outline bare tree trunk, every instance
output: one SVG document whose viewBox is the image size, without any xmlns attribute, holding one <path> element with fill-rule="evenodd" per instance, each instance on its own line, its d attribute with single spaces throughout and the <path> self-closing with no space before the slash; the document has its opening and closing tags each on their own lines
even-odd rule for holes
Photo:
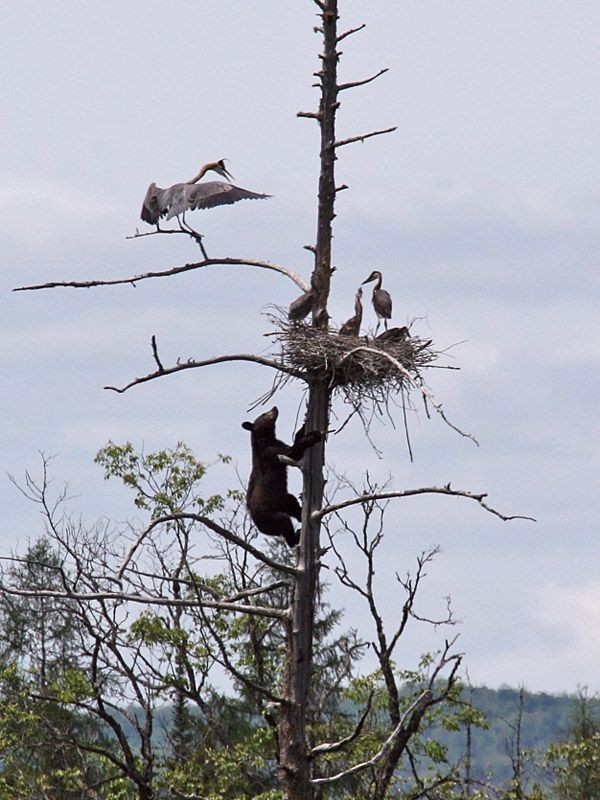
<svg viewBox="0 0 600 800">
<path fill-rule="evenodd" d="M 313 512 L 321 509 L 324 495 L 324 441 L 307 451 L 303 472 L 303 498 L 302 531 L 288 634 L 288 660 L 286 670 L 284 695 L 286 699 L 281 716 L 280 741 L 282 777 L 285 800 L 310 800 L 314 797 L 306 731 L 306 722 L 312 664 L 313 630 L 316 594 L 318 583 L 321 520 L 312 518 Z M 311 280 L 315 301 L 313 307 L 313 325 L 326 330 L 328 323 L 327 304 L 330 286 L 332 226 L 336 191 L 334 173 L 335 149 L 335 115 L 337 107 L 337 0 L 326 0 L 320 3 L 324 44 L 320 74 L 321 96 L 318 117 L 321 133 L 320 167 L 315 265 Z M 329 425 L 329 391 L 326 382 L 315 380 L 309 389 L 306 429 L 327 432 Z"/>
</svg>

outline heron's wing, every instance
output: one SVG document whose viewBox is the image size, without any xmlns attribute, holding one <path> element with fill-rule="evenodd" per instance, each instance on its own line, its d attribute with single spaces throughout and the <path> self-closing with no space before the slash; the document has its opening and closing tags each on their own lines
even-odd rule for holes
<svg viewBox="0 0 600 800">
<path fill-rule="evenodd" d="M 269 195 L 253 192 L 224 182 L 213 181 L 199 184 L 180 184 L 180 189 L 173 198 L 167 214 L 167 220 L 188 210 L 211 208 L 218 205 L 231 204 L 244 199 L 261 199 L 269 197 Z"/>
<path fill-rule="evenodd" d="M 392 299 L 389 293 L 383 289 L 377 290 L 377 303 L 376 310 L 382 318 L 390 319 L 392 314 Z"/>
<path fill-rule="evenodd" d="M 141 211 L 141 219 L 150 224 L 157 224 L 160 217 L 164 214 L 165 210 L 164 206 L 160 200 L 165 191 L 155 185 L 155 183 L 151 183 L 148 189 L 144 199 Z"/>
</svg>

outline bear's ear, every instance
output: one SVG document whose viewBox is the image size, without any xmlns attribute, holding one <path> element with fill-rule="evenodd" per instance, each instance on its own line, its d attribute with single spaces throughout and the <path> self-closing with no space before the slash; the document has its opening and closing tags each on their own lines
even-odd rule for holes
<svg viewBox="0 0 600 800">
<path fill-rule="evenodd" d="M 249 421 L 246 421 L 241 424 L 241 427 L 247 430 L 252 431 L 253 429 L 253 423 Z"/>
</svg>

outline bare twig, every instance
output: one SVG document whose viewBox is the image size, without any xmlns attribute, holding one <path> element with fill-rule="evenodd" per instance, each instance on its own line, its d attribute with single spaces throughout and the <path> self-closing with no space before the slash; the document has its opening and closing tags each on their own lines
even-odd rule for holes
<svg viewBox="0 0 600 800">
<path fill-rule="evenodd" d="M 373 75 L 368 78 L 356 81 L 350 82 L 345 83 L 338 85 L 338 91 L 342 91 L 348 89 L 358 87 L 369 83 L 375 80 L 382 75 L 389 71 L 389 68 L 383 68 Z M 395 129 L 393 127 L 390 131 Z"/>
<path fill-rule="evenodd" d="M 36 285 L 31 285 L 14 288 L 13 291 L 29 291 L 59 287 L 80 288 L 92 288 L 98 286 L 129 284 L 134 286 L 139 282 L 146 279 L 167 277 L 210 266 L 222 265 L 227 266 L 254 266 L 278 272 L 286 276 L 304 291 L 308 291 L 309 287 L 297 273 L 283 266 L 266 261 L 234 258 L 207 258 L 198 262 L 194 262 L 160 271 L 141 273 L 131 277 L 102 280 L 98 279 L 86 281 L 54 281 Z M 172 231 L 176 234 L 180 231 Z"/>
<path fill-rule="evenodd" d="M 353 34 L 362 30 L 366 27 L 366 23 L 364 23 L 359 26 L 352 28 L 337 36 L 336 40 L 337 44 L 347 37 Z"/>
<path fill-rule="evenodd" d="M 337 148 L 353 143 L 358 142 L 358 141 L 363 142 L 367 139 L 372 137 L 389 133 L 393 132 L 398 129 L 396 125 L 392 127 L 375 131 L 365 134 L 348 138 L 343 140 L 339 140 L 334 143 L 334 147 Z"/>
<path fill-rule="evenodd" d="M 521 515 L 504 515 L 484 502 L 487 493 L 478 494 L 463 490 L 453 489 L 450 484 L 440 487 L 419 487 L 414 489 L 366 494 L 338 503 L 329 505 L 313 513 L 313 517 L 321 518 L 326 515 L 350 506 L 380 500 L 413 496 L 423 494 L 441 494 L 466 498 L 475 500 L 487 511 L 505 521 L 517 519 L 536 521 L 533 517 Z"/>
<path fill-rule="evenodd" d="M 151 343 L 153 355 L 159 371 L 164 373 L 164 367 L 160 360 L 158 355 L 156 339 L 155 335 L 152 335 L 151 339 Z"/>
</svg>

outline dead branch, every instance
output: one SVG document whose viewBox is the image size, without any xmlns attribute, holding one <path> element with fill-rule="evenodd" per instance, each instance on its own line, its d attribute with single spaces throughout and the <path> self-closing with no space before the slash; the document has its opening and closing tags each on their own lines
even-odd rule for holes
<svg viewBox="0 0 600 800">
<path fill-rule="evenodd" d="M 150 524 L 143 530 L 129 549 L 117 573 L 117 578 L 121 579 L 131 559 L 140 545 L 149 533 L 157 526 L 169 522 L 187 520 L 198 522 L 224 538 L 228 541 L 238 546 L 255 558 L 273 569 L 293 576 L 297 573 L 294 567 L 275 561 L 244 540 L 208 518 L 201 515 L 183 512 L 175 514 L 158 517 L 152 520 Z"/>
<path fill-rule="evenodd" d="M 382 75 L 389 71 L 389 68 L 383 68 L 373 75 L 368 78 L 356 81 L 350 82 L 345 83 L 338 85 L 338 91 L 343 91 L 347 89 L 358 87 L 369 83 L 375 80 Z M 396 130 L 393 128 L 389 130 Z"/>
<path fill-rule="evenodd" d="M 183 225 L 180 219 L 178 217 L 179 229 L 161 229 L 157 223 L 156 230 L 140 233 L 137 227 L 134 235 L 124 237 L 128 240 L 141 238 L 149 236 L 168 234 L 183 234 L 191 237 L 198 245 L 201 251 L 203 258 L 207 259 L 208 255 L 203 244 L 203 235 L 196 231 L 187 224 Z"/>
<path fill-rule="evenodd" d="M 334 148 L 338 148 L 358 141 L 363 142 L 369 138 L 393 132 L 397 130 L 397 126 L 387 128 L 375 131 L 341 140 L 334 142 Z"/>
<path fill-rule="evenodd" d="M 371 692 L 368 699 L 366 707 L 357 723 L 353 732 L 348 736 L 334 743 L 324 743 L 313 748 L 310 753 L 311 757 L 323 754 L 330 754 L 339 751 L 358 738 L 361 732 L 367 717 L 372 707 L 373 693 Z"/>
<path fill-rule="evenodd" d="M 433 697 L 432 692 L 428 689 L 416 698 L 414 702 L 406 709 L 397 725 L 378 751 L 368 760 L 358 764 L 333 776 L 322 778 L 312 779 L 311 783 L 314 785 L 329 785 L 342 779 L 362 771 L 377 764 L 385 755 L 395 742 L 405 730 L 405 725 L 409 717 L 413 717 L 421 714 L 427 706 L 431 704 Z"/>
<path fill-rule="evenodd" d="M 127 278 L 105 279 L 95 279 L 87 281 L 54 281 L 36 285 L 31 285 L 13 288 L 13 291 L 29 291 L 59 287 L 80 288 L 92 288 L 98 286 L 107 286 L 129 284 L 135 287 L 137 283 L 147 279 L 167 277 L 210 266 L 222 265 L 227 266 L 253 266 L 278 272 L 291 280 L 304 291 L 308 291 L 309 287 L 297 273 L 283 266 L 266 261 L 232 258 L 206 258 L 202 261 L 189 263 L 182 266 L 174 267 L 165 270 L 146 272 Z M 180 231 L 172 231 L 176 234 Z"/>
<path fill-rule="evenodd" d="M 145 605 L 194 608 L 207 608 L 249 614 L 282 620 L 286 620 L 290 617 L 286 610 L 269 607 L 204 600 L 189 600 L 173 598 L 166 598 L 133 592 L 98 591 L 94 592 L 82 592 L 35 589 L 31 590 L 17 589 L 0 581 L 0 591 L 11 596 L 38 598 L 50 598 L 64 600 L 88 602 L 97 601 L 116 600 Z"/>
<path fill-rule="evenodd" d="M 102 387 L 106 390 L 110 390 L 119 393 L 123 393 L 134 386 L 168 375 L 182 371 L 232 361 L 246 361 L 273 368 L 288 376 L 306 381 L 305 376 L 300 372 L 284 365 L 284 363 L 252 354 L 232 354 L 219 356 L 201 361 L 189 360 L 184 363 L 179 363 L 172 367 L 164 368 L 160 365 L 158 370 L 141 377 L 136 378 L 121 388 L 109 385 Z"/>
<path fill-rule="evenodd" d="M 364 23 L 359 26 L 347 30 L 343 33 L 337 36 L 336 43 L 340 42 L 347 37 L 362 30 L 366 27 L 366 23 Z"/>
<path fill-rule="evenodd" d="M 523 515 L 504 515 L 484 502 L 487 493 L 478 494 L 463 490 L 453 489 L 450 483 L 442 487 L 421 487 L 405 490 L 366 494 L 338 503 L 326 506 L 320 510 L 313 512 L 313 517 L 321 518 L 328 514 L 353 505 L 361 504 L 372 501 L 413 496 L 423 494 L 441 494 L 466 498 L 475 500 L 487 511 L 505 521 L 520 519 L 536 522 L 535 518 Z"/>
</svg>

